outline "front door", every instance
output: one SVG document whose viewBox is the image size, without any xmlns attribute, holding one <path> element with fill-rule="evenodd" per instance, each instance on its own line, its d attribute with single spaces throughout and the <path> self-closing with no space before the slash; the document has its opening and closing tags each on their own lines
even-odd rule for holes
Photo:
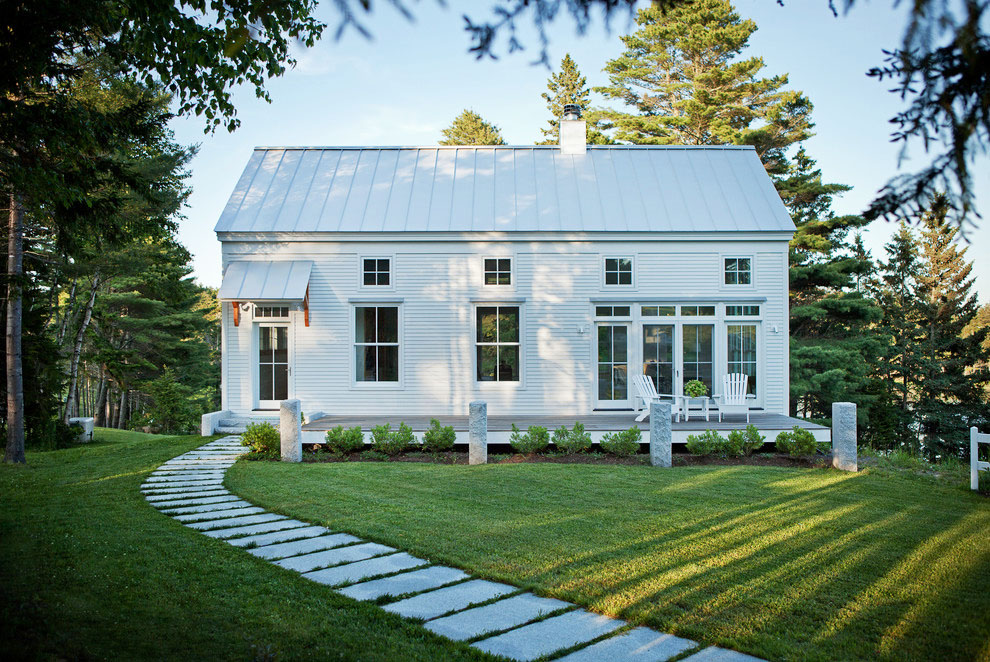
<svg viewBox="0 0 990 662">
<path fill-rule="evenodd" d="M 262 409 L 271 409 L 278 408 L 281 401 L 288 399 L 289 383 L 289 362 L 288 327 L 281 325 L 264 325 L 258 327 L 259 340 L 258 377 L 258 407 Z"/>
<path fill-rule="evenodd" d="M 652 379 L 658 393 L 668 395 L 675 394 L 675 324 L 643 324 L 643 372 Z"/>
<path fill-rule="evenodd" d="M 682 367 L 678 393 L 683 395 L 683 385 L 692 380 L 698 380 L 705 384 L 710 396 L 713 392 L 714 342 L 714 326 L 710 324 L 683 324 L 681 328 L 682 332 Z"/>
<path fill-rule="evenodd" d="M 628 385 L 628 358 L 629 324 L 597 324 L 597 362 L 598 372 L 596 409 L 626 409 L 630 407 L 630 397 Z"/>
</svg>

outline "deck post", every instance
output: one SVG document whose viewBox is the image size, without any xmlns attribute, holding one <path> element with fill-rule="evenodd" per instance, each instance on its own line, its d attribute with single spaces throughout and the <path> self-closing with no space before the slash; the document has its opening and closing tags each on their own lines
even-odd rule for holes
<svg viewBox="0 0 990 662">
<path fill-rule="evenodd" d="M 281 455 L 282 461 L 291 462 L 301 462 L 302 457 L 301 440 L 301 402 L 297 399 L 283 400 L 280 405 L 280 423 L 279 427 L 280 435 Z"/>
<path fill-rule="evenodd" d="M 469 465 L 487 464 L 487 404 L 483 401 L 474 401 L 469 404 Z"/>
<path fill-rule="evenodd" d="M 652 466 L 667 467 L 672 467 L 672 431 L 671 418 L 672 414 L 670 402 L 660 402 L 652 401 L 650 405 L 650 458 Z"/>
<path fill-rule="evenodd" d="M 855 403 L 843 402 L 834 402 L 832 406 L 832 467 L 842 470 L 856 472 L 858 468 L 857 445 L 857 407 Z"/>
</svg>

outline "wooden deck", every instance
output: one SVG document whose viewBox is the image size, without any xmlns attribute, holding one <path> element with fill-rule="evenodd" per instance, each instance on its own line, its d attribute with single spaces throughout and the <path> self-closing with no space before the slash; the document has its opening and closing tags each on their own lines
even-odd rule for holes
<svg viewBox="0 0 990 662">
<path fill-rule="evenodd" d="M 489 443 L 506 443 L 513 423 L 522 430 L 532 425 L 544 426 L 551 431 L 561 426 L 571 427 L 578 420 L 597 442 L 604 433 L 625 430 L 637 425 L 643 431 L 645 443 L 649 433 L 649 419 L 640 423 L 635 422 L 636 412 L 593 413 L 588 415 L 488 416 Z M 404 421 L 418 435 L 429 427 L 431 417 L 405 415 L 336 415 L 322 417 L 303 426 L 303 442 L 308 443 L 319 443 L 327 430 L 339 425 L 348 428 L 358 426 L 368 433 L 372 427 L 388 423 L 395 429 Z M 751 412 L 750 421 L 772 442 L 778 432 L 792 429 L 795 425 L 811 430 L 820 441 L 831 441 L 830 429 L 808 421 L 771 413 Z M 745 428 L 746 418 L 740 415 L 726 416 L 720 424 L 716 413 L 706 422 L 703 417 L 692 416 L 691 420 L 672 422 L 673 441 L 678 444 L 686 441 L 687 435 L 702 432 L 707 429 L 726 431 Z M 468 416 L 437 416 L 442 426 L 452 426 L 457 433 L 457 443 L 467 443 Z"/>
</svg>

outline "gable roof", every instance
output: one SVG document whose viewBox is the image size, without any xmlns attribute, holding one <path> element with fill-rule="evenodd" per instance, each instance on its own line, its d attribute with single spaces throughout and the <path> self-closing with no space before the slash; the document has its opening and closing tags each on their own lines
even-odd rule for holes
<svg viewBox="0 0 990 662">
<path fill-rule="evenodd" d="M 562 155 L 557 146 L 437 146 L 425 147 L 256 147 L 215 228 L 218 233 L 231 232 L 531 232 L 554 231 L 589 232 L 794 232 L 793 223 L 752 147 L 589 146 L 585 155 Z"/>
</svg>

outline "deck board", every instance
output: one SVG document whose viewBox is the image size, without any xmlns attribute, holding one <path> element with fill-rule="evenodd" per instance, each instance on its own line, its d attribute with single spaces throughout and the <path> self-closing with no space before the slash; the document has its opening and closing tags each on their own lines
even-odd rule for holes
<svg viewBox="0 0 990 662">
<path fill-rule="evenodd" d="M 649 420 L 635 423 L 636 412 L 600 413 L 585 415 L 554 415 L 488 416 L 488 431 L 510 431 L 513 423 L 523 430 L 532 425 L 539 425 L 552 430 L 562 426 L 570 427 L 579 420 L 588 432 L 622 430 L 636 425 L 645 431 L 649 429 Z M 428 429 L 432 417 L 407 415 L 338 415 L 322 417 L 303 426 L 303 431 L 326 431 L 338 425 L 349 427 L 359 426 L 365 430 L 387 422 L 395 429 L 404 421 L 415 433 Z M 787 430 L 796 425 L 809 430 L 825 430 L 823 426 L 804 420 L 773 413 L 760 413 L 752 412 L 749 420 L 761 430 Z M 739 415 L 728 416 L 720 424 L 716 413 L 706 422 L 703 417 L 694 417 L 689 421 L 673 421 L 672 426 L 673 431 L 732 430 L 745 425 L 745 418 Z M 450 426 L 461 432 L 468 430 L 468 416 L 436 416 L 442 426 Z"/>
</svg>

